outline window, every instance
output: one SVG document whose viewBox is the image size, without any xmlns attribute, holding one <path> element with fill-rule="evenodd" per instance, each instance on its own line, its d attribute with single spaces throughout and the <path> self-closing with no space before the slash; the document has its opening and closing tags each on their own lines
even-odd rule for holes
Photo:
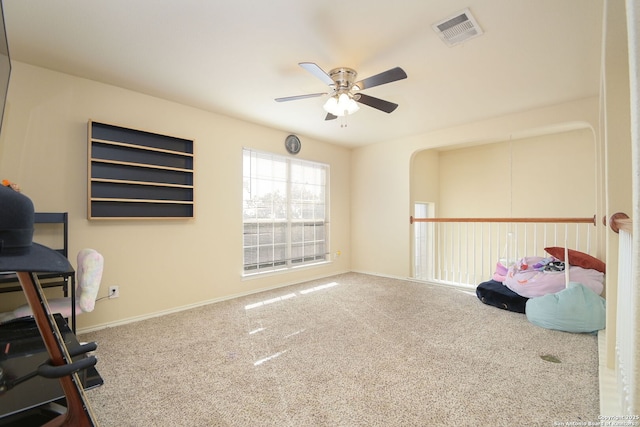
<svg viewBox="0 0 640 427">
<path fill-rule="evenodd" d="M 247 274 L 291 268 L 297 266 L 322 262 L 328 260 L 328 191 L 329 165 L 245 149 L 243 153 L 243 225 L 244 273 Z"/>
<path fill-rule="evenodd" d="M 414 225 L 414 277 L 421 280 L 430 280 L 434 277 L 433 272 L 433 266 L 435 262 L 435 231 L 434 223 L 416 222 Z M 431 218 L 435 217 L 435 204 L 430 202 L 427 203 L 419 202 L 414 203 L 414 218 Z"/>
</svg>

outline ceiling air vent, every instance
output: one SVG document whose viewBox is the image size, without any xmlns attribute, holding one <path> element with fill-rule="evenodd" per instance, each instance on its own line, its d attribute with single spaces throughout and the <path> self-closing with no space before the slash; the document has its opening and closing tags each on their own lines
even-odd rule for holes
<svg viewBox="0 0 640 427">
<path fill-rule="evenodd" d="M 454 46 L 484 33 L 471 13 L 469 9 L 464 9 L 464 10 L 444 20 L 438 22 L 432 25 L 434 30 L 447 45 Z"/>
</svg>

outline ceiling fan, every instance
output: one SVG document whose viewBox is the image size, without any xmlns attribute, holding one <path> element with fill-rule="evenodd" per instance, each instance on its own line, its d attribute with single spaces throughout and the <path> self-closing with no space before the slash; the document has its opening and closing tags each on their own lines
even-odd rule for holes
<svg viewBox="0 0 640 427">
<path fill-rule="evenodd" d="M 324 120 L 333 120 L 340 116 L 345 116 L 353 113 L 359 109 L 358 103 L 365 105 L 390 114 L 397 108 L 398 104 L 361 93 L 360 91 L 407 78 L 405 71 L 399 66 L 356 82 L 357 72 L 350 68 L 342 67 L 333 69 L 327 73 L 315 63 L 303 62 L 298 64 L 329 86 L 330 92 L 325 92 L 278 98 L 274 99 L 278 102 L 282 102 L 330 95 L 324 105 L 327 114 Z"/>
</svg>

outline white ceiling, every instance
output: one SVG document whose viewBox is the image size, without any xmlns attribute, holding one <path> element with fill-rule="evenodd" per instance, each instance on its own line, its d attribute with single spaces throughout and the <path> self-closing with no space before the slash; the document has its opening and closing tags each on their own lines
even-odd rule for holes
<svg viewBox="0 0 640 427">
<path fill-rule="evenodd" d="M 496 116 L 597 95 L 599 90 L 602 0 L 400 0 L 396 1 L 346 0 L 105 0 L 3 0 L 11 59 L 129 89 L 309 137 L 353 147 L 404 137 Z M 326 71 L 340 66 L 357 69 L 359 80 L 400 65 L 409 78 L 362 92 L 400 104 L 390 115 L 364 106 L 348 120 L 346 129 L 336 121 L 324 121 L 323 97 L 276 104 L 273 98 L 326 91 L 327 85 L 297 65 L 301 62 L 315 62 Z M 468 7 L 485 33 L 456 47 L 447 47 L 430 26 Z"/>
</svg>

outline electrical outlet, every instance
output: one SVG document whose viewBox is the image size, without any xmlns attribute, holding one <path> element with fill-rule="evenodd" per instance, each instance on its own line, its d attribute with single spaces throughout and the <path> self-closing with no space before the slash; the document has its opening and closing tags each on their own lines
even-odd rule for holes
<svg viewBox="0 0 640 427">
<path fill-rule="evenodd" d="M 109 291 L 108 298 L 110 299 L 119 297 L 119 286 L 111 286 L 110 285 L 108 293 Z"/>
</svg>

